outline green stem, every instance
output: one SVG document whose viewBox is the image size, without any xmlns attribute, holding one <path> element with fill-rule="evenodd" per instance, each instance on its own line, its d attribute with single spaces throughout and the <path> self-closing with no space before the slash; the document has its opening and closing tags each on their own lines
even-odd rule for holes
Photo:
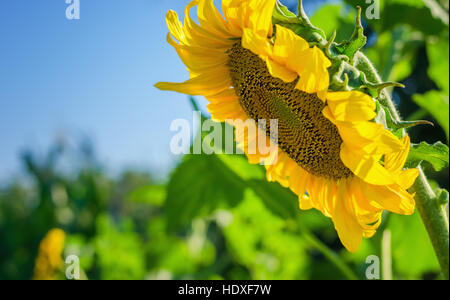
<svg viewBox="0 0 450 300">
<path fill-rule="evenodd" d="M 416 194 L 416 205 L 428 233 L 441 267 L 444 278 L 447 280 L 449 279 L 449 222 L 444 207 L 436 201 L 436 196 L 431 187 L 422 169 L 419 167 L 420 174 L 412 189 Z"/>
<path fill-rule="evenodd" d="M 393 280 L 392 265 L 391 243 L 391 230 L 387 229 L 383 231 L 382 240 L 382 271 L 383 277 L 382 275 L 383 280 Z"/>
<path fill-rule="evenodd" d="M 366 76 L 368 81 L 372 83 L 383 83 L 378 73 L 373 65 L 370 61 L 362 52 L 358 52 L 355 57 L 356 59 L 356 67 L 360 70 L 364 72 Z M 383 90 L 380 95 L 380 101 L 384 106 L 388 107 L 390 112 L 395 121 L 401 121 L 400 116 L 393 102 L 391 97 L 387 91 Z"/>
<path fill-rule="evenodd" d="M 416 192 L 415 198 L 418 210 L 424 223 L 438 259 L 445 279 L 449 280 L 449 222 L 444 208 L 436 201 L 436 197 L 422 169 L 419 166 L 420 176 L 416 181 L 412 189 Z M 369 81 L 377 83 L 382 81 L 376 70 L 368 58 L 360 52 L 357 55 L 357 67 L 365 73 Z M 396 121 L 400 122 L 401 118 L 389 94 L 384 90 L 380 98 L 380 102 L 389 109 L 391 115 Z"/>
</svg>

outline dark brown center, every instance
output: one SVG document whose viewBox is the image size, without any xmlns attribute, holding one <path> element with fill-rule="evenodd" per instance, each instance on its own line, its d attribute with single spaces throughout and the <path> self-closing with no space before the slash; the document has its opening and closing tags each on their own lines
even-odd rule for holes
<svg viewBox="0 0 450 300">
<path fill-rule="evenodd" d="M 314 94 L 310 94 L 294 89 L 298 79 L 290 83 L 286 83 L 279 79 L 272 77 L 267 68 L 265 62 L 252 52 L 242 47 L 239 41 L 229 51 L 229 63 L 230 73 L 234 89 L 239 97 L 241 106 L 253 120 L 266 120 L 268 137 L 270 132 L 270 119 L 278 119 L 278 146 L 282 150 L 301 167 L 313 175 L 332 179 L 349 178 L 353 174 L 343 163 L 340 158 L 340 149 L 342 141 L 336 126 L 323 116 L 322 111 L 326 104 Z"/>
</svg>

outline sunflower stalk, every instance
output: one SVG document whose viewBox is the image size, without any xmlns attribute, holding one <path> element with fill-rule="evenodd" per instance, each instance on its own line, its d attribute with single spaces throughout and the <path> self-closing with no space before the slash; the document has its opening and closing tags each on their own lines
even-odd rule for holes
<svg viewBox="0 0 450 300">
<path fill-rule="evenodd" d="M 429 236 L 441 267 L 443 276 L 447 281 L 449 278 L 449 222 L 445 210 L 438 200 L 431 187 L 425 174 L 419 165 L 420 175 L 411 190 L 416 193 L 415 199 L 417 208 L 420 214 Z M 376 83 L 382 83 L 380 76 L 368 58 L 362 52 L 356 53 L 358 69 L 362 70 L 369 80 Z M 388 92 L 384 89 L 380 94 L 379 100 L 381 105 L 385 108 L 393 124 L 407 124 L 401 118 Z M 413 121 L 411 125 L 426 124 L 422 121 Z M 405 132 L 404 128 L 412 126 L 404 126 L 401 130 L 403 135 Z M 399 128 L 390 128 L 394 130 Z"/>
<path fill-rule="evenodd" d="M 449 278 L 449 221 L 444 209 L 437 199 L 421 167 L 419 166 L 420 175 L 411 190 L 416 193 L 415 199 L 417 208 L 428 233 L 441 267 L 443 276 L 447 281 Z M 374 83 L 382 84 L 382 81 L 375 68 L 368 58 L 361 52 L 356 52 L 356 66 L 366 75 L 368 80 Z M 386 90 L 381 90 L 379 100 L 381 105 L 386 109 L 392 124 L 403 125 L 408 125 L 401 118 L 390 95 Z M 403 136 L 405 133 L 405 128 L 421 124 L 427 123 L 423 121 L 414 121 L 407 126 L 399 126 Z M 390 128 L 395 130 L 396 128 Z"/>
<path fill-rule="evenodd" d="M 443 276 L 447 281 L 449 278 L 449 223 L 448 218 L 442 205 L 437 200 L 435 195 L 421 167 L 419 166 L 420 175 L 411 189 L 416 193 L 415 199 L 417 208 L 428 233 L 441 267 Z M 379 98 L 380 103 L 386 111 L 390 122 L 389 126 L 394 130 L 400 129 L 401 135 L 405 135 L 405 128 L 421 124 L 429 124 L 429 122 L 421 121 L 403 122 L 389 93 L 384 89 L 380 91 Z M 355 66 L 364 73 L 368 81 L 377 84 L 383 84 L 378 72 L 368 58 L 361 52 L 357 52 L 355 56 Z M 394 124 L 397 128 L 392 128 Z"/>
<path fill-rule="evenodd" d="M 419 166 L 420 175 L 412 188 L 416 195 L 416 205 L 430 238 L 443 273 L 444 279 L 449 280 L 449 221 L 444 206 L 432 189 L 421 167 Z"/>
</svg>

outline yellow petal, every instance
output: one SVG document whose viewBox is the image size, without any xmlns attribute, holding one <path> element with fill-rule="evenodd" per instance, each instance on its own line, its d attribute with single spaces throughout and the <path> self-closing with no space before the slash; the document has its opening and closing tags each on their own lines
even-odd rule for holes
<svg viewBox="0 0 450 300">
<path fill-rule="evenodd" d="M 176 12 L 172 10 L 169 10 L 166 15 L 166 22 L 169 29 L 169 32 L 179 41 L 185 43 L 187 43 L 186 38 L 184 31 L 184 30 Z"/>
<path fill-rule="evenodd" d="M 246 118 L 246 113 L 242 108 L 238 101 L 224 101 L 222 102 L 211 103 L 207 105 L 207 106 L 213 120 L 223 122 L 229 119 L 235 119 Z"/>
<path fill-rule="evenodd" d="M 284 187 L 289 187 L 288 175 L 285 171 L 289 168 L 292 161 L 287 155 L 283 155 L 282 151 L 278 151 L 276 159 L 273 160 L 273 163 L 267 164 L 265 165 L 266 169 L 266 177 L 268 181 L 272 182 L 276 181 L 280 183 Z"/>
<path fill-rule="evenodd" d="M 334 181 L 323 178 L 311 176 L 309 181 L 307 190 L 313 202 L 313 206 L 317 209 L 321 211 L 324 215 L 331 218 L 334 210 L 337 193 L 337 189 L 336 184 Z"/>
<path fill-rule="evenodd" d="M 211 103 L 217 103 L 233 101 L 234 102 L 238 102 L 239 100 L 238 95 L 237 97 L 235 89 L 231 88 L 230 88 L 226 90 L 225 90 L 218 94 L 211 96 L 207 97 L 207 100 Z"/>
<path fill-rule="evenodd" d="M 389 185 L 395 183 L 390 173 L 379 163 L 377 158 L 372 156 L 364 156 L 358 153 L 353 152 L 349 147 L 344 144 L 341 147 L 340 157 L 342 161 L 353 173 L 366 182 L 376 185 Z"/>
<path fill-rule="evenodd" d="M 309 196 L 304 194 L 301 196 L 299 196 L 299 208 L 302 210 L 309 210 L 313 208 L 313 204 Z"/>
<path fill-rule="evenodd" d="M 252 119 L 247 118 L 238 119 L 232 124 L 235 128 L 235 136 L 237 148 L 243 151 L 246 155 L 250 164 L 273 164 L 277 163 L 277 155 L 279 151 L 277 146 L 275 145 L 276 148 L 272 148 L 264 149 L 264 153 L 260 151 L 260 145 L 266 143 L 267 146 L 267 137 L 265 132 L 258 128 L 257 123 Z M 259 141 L 261 136 L 265 140 Z"/>
<path fill-rule="evenodd" d="M 249 26 L 252 31 L 259 35 L 263 37 L 267 37 L 272 35 L 272 16 L 275 5 L 276 0 L 267 0 L 263 1 L 259 0 L 250 0 L 249 5 L 251 12 L 249 18 Z"/>
<path fill-rule="evenodd" d="M 373 236 L 376 232 L 381 223 L 383 210 L 376 207 L 370 204 L 368 200 L 364 195 L 362 191 L 361 185 L 366 183 L 359 179 L 360 178 L 355 177 L 348 182 L 349 194 L 357 221 L 363 230 L 363 236 L 367 238 Z"/>
<path fill-rule="evenodd" d="M 188 80 L 183 83 L 178 83 L 160 82 L 155 85 L 155 87 L 161 90 L 174 91 L 185 94 L 192 95 L 197 95 L 210 96 L 215 95 L 227 89 L 231 86 L 231 81 L 229 77 L 226 68 L 222 70 L 218 69 L 211 73 L 204 73 L 197 76 Z"/>
<path fill-rule="evenodd" d="M 318 97 L 324 101 L 326 101 L 326 93 L 328 89 L 329 83 L 329 74 L 327 68 L 331 66 L 331 63 L 321 50 L 316 47 L 311 48 L 313 49 L 308 49 L 309 55 L 303 58 L 307 60 L 305 67 L 303 71 L 300 75 L 300 79 L 296 87 L 298 89 L 304 91 L 308 93 L 317 93 Z"/>
<path fill-rule="evenodd" d="M 410 150 L 410 139 L 408 135 L 405 135 L 401 140 L 402 145 L 402 149 L 398 152 L 390 153 L 385 156 L 385 165 L 386 169 L 391 170 L 389 171 L 396 172 L 402 170 L 403 166 L 404 166 Z"/>
<path fill-rule="evenodd" d="M 376 232 L 376 230 L 364 230 L 363 233 L 364 238 L 367 238 L 368 239 L 374 236 Z"/>
<path fill-rule="evenodd" d="M 192 19 L 190 15 L 190 9 L 198 4 L 199 0 L 193 0 L 186 6 L 185 10 L 184 31 L 188 41 L 187 43 L 191 45 L 206 48 L 211 48 L 228 50 L 233 43 L 233 40 L 223 38 L 209 28 L 205 28 L 195 23 Z"/>
<path fill-rule="evenodd" d="M 414 212 L 415 206 L 414 195 L 410 194 L 399 186 L 376 186 L 368 184 L 361 184 L 363 192 L 366 197 L 373 205 L 386 210 L 399 214 L 410 215 Z"/>
<path fill-rule="evenodd" d="M 242 39 L 242 47 L 243 47 L 253 52 L 253 53 L 258 55 L 265 60 L 265 57 L 271 55 L 272 50 L 268 41 L 267 38 L 264 38 L 258 35 L 254 32 L 249 29 L 244 29 Z"/>
<path fill-rule="evenodd" d="M 272 59 L 282 65 L 299 74 L 303 71 L 306 63 L 306 59 L 305 55 L 307 54 L 303 52 L 309 49 L 309 44 L 302 38 L 297 35 L 291 30 L 276 24 L 276 39 L 273 48 L 273 54 Z"/>
<path fill-rule="evenodd" d="M 177 44 L 171 37 L 168 33 L 167 38 L 168 43 L 175 48 L 180 58 L 189 70 L 191 72 L 198 73 L 196 74 L 210 71 L 215 68 L 222 67 L 226 65 L 229 59 L 225 52 L 213 49 L 209 49 L 201 48 L 193 46 L 188 46 Z"/>
<path fill-rule="evenodd" d="M 282 66 L 269 58 L 267 58 L 266 61 L 267 67 L 269 71 L 272 76 L 280 79 L 288 83 L 293 81 L 298 77 L 297 73 L 293 72 L 285 67 Z"/>
<path fill-rule="evenodd" d="M 397 177 L 397 182 L 401 187 L 405 189 L 409 189 L 414 183 L 419 175 L 419 170 L 417 169 L 408 169 L 400 172 L 400 173 Z"/>
<path fill-rule="evenodd" d="M 333 221 L 338 234 L 341 241 L 348 251 L 353 253 L 357 251 L 362 241 L 363 231 L 356 220 L 354 215 L 352 215 L 351 210 L 348 203 L 349 196 L 348 195 L 346 184 L 343 183 L 338 186 L 338 196 L 333 216 Z"/>
<path fill-rule="evenodd" d="M 201 26 L 209 30 L 226 39 L 232 37 L 227 27 L 225 22 L 220 14 L 215 7 L 212 0 L 200 0 L 199 5 L 197 11 L 198 18 Z"/>
<path fill-rule="evenodd" d="M 294 193 L 300 197 L 304 195 L 306 190 L 306 186 L 308 181 L 308 173 L 302 169 L 302 168 L 297 165 L 296 166 L 292 171 L 289 178 L 289 184 L 290 188 Z"/>
<path fill-rule="evenodd" d="M 361 184 L 366 184 L 360 178 L 356 177 L 349 179 L 349 188 L 351 192 L 351 195 L 353 198 L 357 203 L 358 208 L 357 209 L 361 214 L 365 214 L 366 215 L 378 212 L 379 210 L 371 205 L 364 195 L 362 191 Z M 372 221 L 373 223 L 373 220 L 371 220 L 368 222 Z"/>
<path fill-rule="evenodd" d="M 328 106 L 326 106 L 323 111 L 323 115 L 337 126 L 341 137 L 345 143 L 354 150 L 366 155 L 377 155 L 402 151 L 403 146 L 399 139 L 388 130 L 384 129 L 383 125 L 371 122 L 353 122 L 355 123 L 336 121 Z"/>
<path fill-rule="evenodd" d="M 228 22 L 228 27 L 231 32 L 233 32 L 241 37 L 244 26 L 243 20 L 246 20 L 248 15 L 249 10 L 248 7 L 248 3 L 246 6 L 245 0 L 222 0 L 222 10 L 226 19 Z"/>
<path fill-rule="evenodd" d="M 363 93 L 356 91 L 349 91 L 345 92 L 331 92 L 327 94 L 327 100 L 328 106 L 332 114 L 337 121 L 355 122 L 360 121 L 365 121 L 372 120 L 376 115 L 375 111 L 376 105 L 373 99 L 369 96 Z"/>
</svg>

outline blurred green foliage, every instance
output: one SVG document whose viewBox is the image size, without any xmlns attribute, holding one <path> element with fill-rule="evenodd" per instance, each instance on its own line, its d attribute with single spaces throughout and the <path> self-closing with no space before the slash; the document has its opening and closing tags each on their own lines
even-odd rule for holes
<svg viewBox="0 0 450 300">
<path fill-rule="evenodd" d="M 0 188 L 0 279 L 31 279 L 40 241 L 51 228 L 62 228 L 68 234 L 64 255 L 79 255 L 81 262 L 82 278 L 89 279 L 339 279 L 356 277 L 365 280 L 366 256 L 377 255 L 383 260 L 385 254 L 391 252 L 392 262 L 391 270 L 395 279 L 439 279 L 439 267 L 427 234 L 418 214 L 411 216 L 385 215 L 381 228 L 371 240 L 365 240 L 357 253 L 351 254 L 342 247 L 331 222 L 316 211 L 299 211 L 295 194 L 277 184 L 266 182 L 263 167 L 248 164 L 245 157 L 237 155 L 196 155 L 183 157 L 166 182 L 155 182 L 150 174 L 132 170 L 113 177 L 99 164 L 89 143 L 82 143 L 80 149 L 57 142 L 43 158 L 32 151 L 25 151 L 21 158 L 27 174 L 26 178 L 12 179 Z M 410 119 L 426 119 L 436 123 L 435 127 L 419 126 L 408 131 L 416 144 L 423 141 L 440 146 L 448 143 L 449 52 L 448 41 L 448 1 L 426 0 L 393 0 L 381 2 L 380 20 L 366 20 L 365 27 L 369 42 L 364 51 L 375 64 L 383 79 L 403 82 L 407 88 L 392 91 L 403 117 Z M 365 1 L 346 0 L 344 4 L 324 4 L 311 19 L 314 24 L 323 28 L 329 37 L 336 28 L 338 40 L 344 40 L 352 34 L 357 3 L 367 9 Z M 448 189 L 448 150 L 443 156 L 430 159 L 437 171 L 425 164 L 435 187 Z M 429 151 L 427 146 L 421 145 L 416 147 L 418 160 Z M 70 173 L 60 166 L 62 161 L 70 162 Z M 391 232 L 390 245 L 382 238 Z"/>
</svg>

